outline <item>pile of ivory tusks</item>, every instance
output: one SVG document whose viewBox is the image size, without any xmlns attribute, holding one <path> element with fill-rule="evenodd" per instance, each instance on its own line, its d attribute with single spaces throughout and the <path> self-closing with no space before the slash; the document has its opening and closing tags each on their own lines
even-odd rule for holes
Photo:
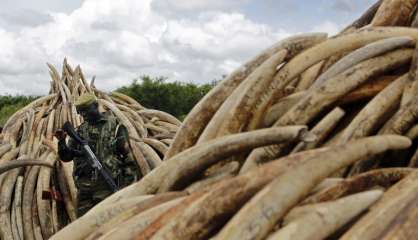
<svg viewBox="0 0 418 240">
<path fill-rule="evenodd" d="M 80 67 L 72 68 L 64 61 L 63 70 L 61 76 L 53 66 L 49 65 L 50 73 L 52 80 L 50 94 L 34 101 L 10 117 L 4 127 L 0 139 L 0 239 L 4 240 L 13 239 L 48 239 L 56 232 L 75 219 L 76 191 L 72 175 L 72 163 L 63 163 L 58 160 L 57 153 L 57 140 L 53 136 L 56 130 L 62 127 L 64 122 L 69 121 L 77 128 L 82 121 L 73 104 L 76 98 L 85 92 L 94 92 L 99 100 L 99 106 L 101 110 L 111 110 L 128 131 L 133 156 L 138 163 L 141 173 L 145 175 L 161 164 L 164 157 L 181 122 L 169 114 L 156 110 L 146 109 L 133 99 L 121 93 L 113 93 L 109 95 L 96 89 L 93 83 L 87 84 Z"/>
<path fill-rule="evenodd" d="M 127 128 L 131 137 L 132 152 L 145 176 L 139 181 L 119 191 L 97 205 L 86 214 L 54 234 L 50 239 L 191 239 L 345 239 L 415 239 L 418 234 L 418 171 L 414 169 L 418 163 L 417 139 L 418 133 L 418 65 L 416 0 L 383 0 L 372 6 L 364 15 L 336 36 L 328 38 L 325 34 L 315 33 L 295 36 L 283 40 L 262 52 L 225 78 L 196 105 L 181 125 L 168 149 L 169 137 L 180 123 L 165 114 L 144 109 L 128 97 L 116 94 L 107 96 L 86 83 L 79 68 L 72 70 L 65 64 L 61 79 L 51 67 L 53 83 L 50 96 L 39 99 L 13 116 L 6 125 L 0 149 L 1 164 L 18 162 L 26 166 L 1 174 L 0 216 L 2 239 L 46 239 L 61 227 L 66 218 L 73 220 L 75 196 L 68 165 L 56 162 L 56 146 L 51 133 L 67 119 L 78 125 L 80 121 L 71 103 L 75 96 L 84 91 L 97 91 L 102 107 L 112 110 Z M 41 192 L 48 188 L 61 190 L 63 201 L 42 200 Z M 40 161 L 53 166 L 57 171 L 36 164 Z M 0 172 L 15 167 L 9 164 L 0 166 Z M 161 153 L 165 153 L 164 161 L 160 164 Z"/>
<path fill-rule="evenodd" d="M 236 240 L 261 239 L 416 239 L 418 232 L 418 171 L 413 169 L 418 165 L 417 137 L 418 133 L 418 43 L 418 21 L 415 12 L 417 1 L 384 0 L 377 3 L 355 22 L 336 36 L 328 38 L 326 34 L 314 33 L 290 37 L 266 49 L 225 78 L 196 105 L 183 122 L 165 156 L 164 162 L 139 181 L 114 194 L 96 206 L 84 216 L 55 234 L 51 239 L 141 239 L 164 240 L 229 239 Z"/>
</svg>

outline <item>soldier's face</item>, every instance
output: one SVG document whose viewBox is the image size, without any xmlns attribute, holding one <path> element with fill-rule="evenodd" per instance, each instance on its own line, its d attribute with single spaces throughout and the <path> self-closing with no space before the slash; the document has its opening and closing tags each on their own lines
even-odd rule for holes
<svg viewBox="0 0 418 240">
<path fill-rule="evenodd" d="M 100 112 L 99 114 L 97 103 L 93 104 L 92 104 L 84 108 L 77 108 L 77 112 L 82 116 L 85 121 L 92 122 L 96 121 L 100 116 Z"/>
</svg>

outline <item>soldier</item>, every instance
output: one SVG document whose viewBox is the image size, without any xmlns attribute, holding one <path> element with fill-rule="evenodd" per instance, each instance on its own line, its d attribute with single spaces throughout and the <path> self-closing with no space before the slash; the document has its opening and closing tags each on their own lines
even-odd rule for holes
<svg viewBox="0 0 418 240">
<path fill-rule="evenodd" d="M 109 172 L 119 189 L 130 184 L 138 179 L 140 175 L 138 167 L 129 150 L 127 129 L 118 123 L 116 118 L 110 111 L 103 113 L 99 113 L 97 98 L 92 94 L 84 94 L 78 98 L 75 104 L 78 113 L 83 117 L 84 121 L 77 130 L 78 134 L 87 141 L 93 152 L 101 162 L 104 168 Z M 73 176 L 78 192 L 77 216 L 80 217 L 95 205 L 111 194 L 112 190 L 103 177 L 91 166 L 87 160 L 87 156 L 81 151 L 81 146 L 70 138 L 67 145 L 65 140 L 66 135 L 62 130 L 58 130 L 55 135 L 59 141 L 58 144 L 58 154 L 62 161 L 67 162 L 73 160 L 74 164 Z"/>
</svg>

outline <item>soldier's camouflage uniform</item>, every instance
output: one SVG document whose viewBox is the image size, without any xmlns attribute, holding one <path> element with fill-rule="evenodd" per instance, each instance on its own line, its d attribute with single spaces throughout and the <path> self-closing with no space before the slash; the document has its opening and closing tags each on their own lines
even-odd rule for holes
<svg viewBox="0 0 418 240">
<path fill-rule="evenodd" d="M 126 128 L 118 124 L 117 120 L 111 112 L 106 112 L 101 119 L 93 124 L 86 122 L 80 125 L 77 131 L 80 136 L 87 141 L 90 147 L 105 168 L 110 174 L 119 188 L 126 186 L 140 178 L 139 169 L 135 161 L 129 153 L 125 151 L 128 138 Z M 74 163 L 73 177 L 78 191 L 78 198 L 77 217 L 81 216 L 96 204 L 104 199 L 113 192 L 105 180 L 98 171 L 91 167 L 86 156 L 81 152 L 81 146 L 69 138 L 68 145 L 59 143 L 59 154 L 62 161 L 69 161 L 72 159 Z"/>
</svg>

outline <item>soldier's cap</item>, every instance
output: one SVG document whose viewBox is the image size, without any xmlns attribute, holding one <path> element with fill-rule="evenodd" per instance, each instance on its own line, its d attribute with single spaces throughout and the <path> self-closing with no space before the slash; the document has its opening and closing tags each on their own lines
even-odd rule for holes
<svg viewBox="0 0 418 240">
<path fill-rule="evenodd" d="M 91 93 L 87 93 L 83 94 L 76 99 L 75 105 L 77 109 L 82 109 L 87 107 L 96 102 L 97 102 L 97 99 L 95 95 Z"/>
</svg>

